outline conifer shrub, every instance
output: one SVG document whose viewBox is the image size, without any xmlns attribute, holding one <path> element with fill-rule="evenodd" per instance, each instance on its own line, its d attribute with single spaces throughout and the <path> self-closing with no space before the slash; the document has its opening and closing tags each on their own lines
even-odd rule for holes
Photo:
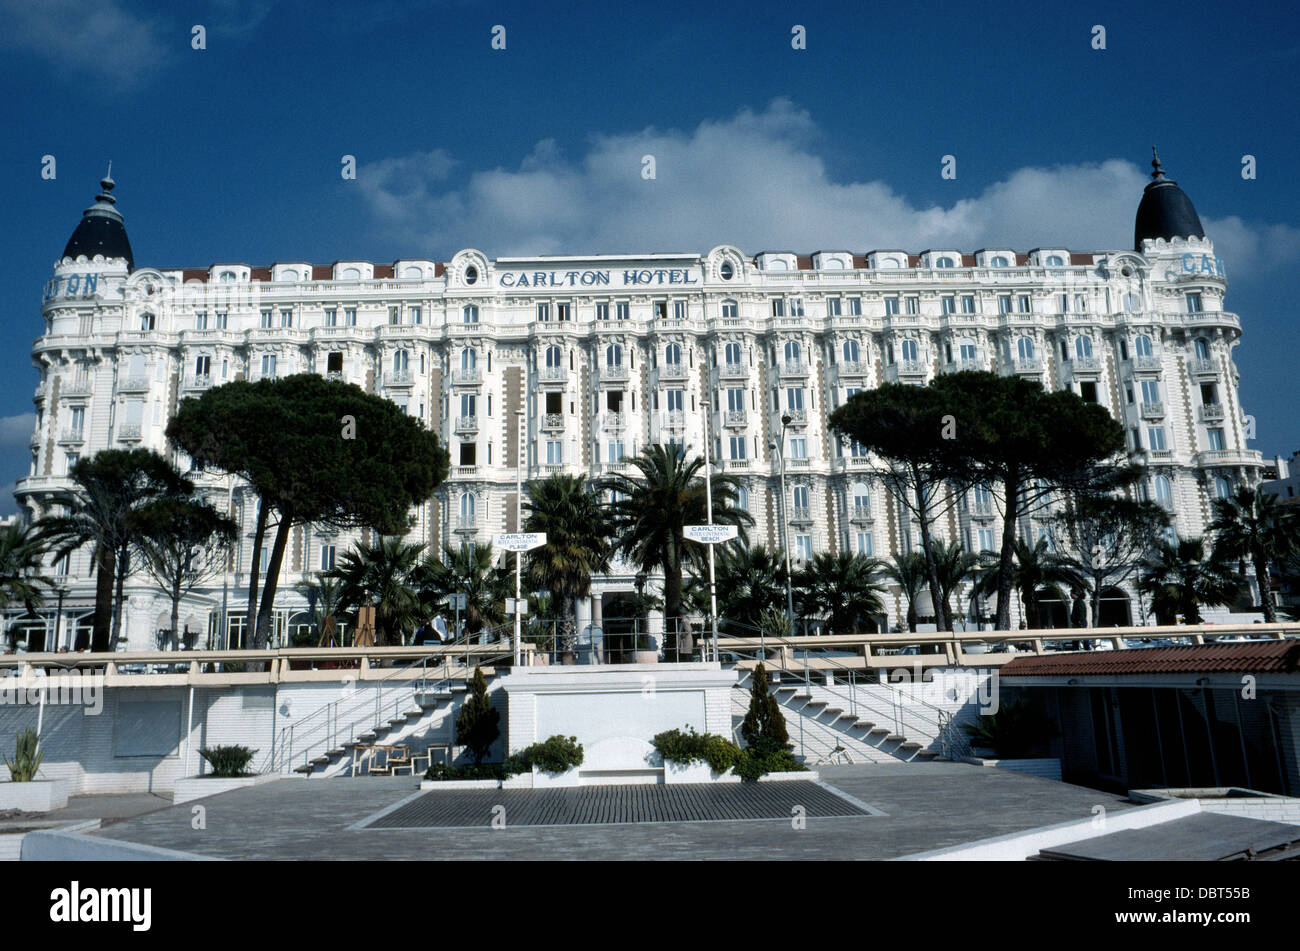
<svg viewBox="0 0 1300 951">
<path fill-rule="evenodd" d="M 481 764 L 500 735 L 499 722 L 501 713 L 492 707 L 488 695 L 486 681 L 480 669 L 477 665 L 469 686 L 469 695 L 458 712 L 456 720 L 457 743 L 469 749 L 476 766 Z"/>
</svg>

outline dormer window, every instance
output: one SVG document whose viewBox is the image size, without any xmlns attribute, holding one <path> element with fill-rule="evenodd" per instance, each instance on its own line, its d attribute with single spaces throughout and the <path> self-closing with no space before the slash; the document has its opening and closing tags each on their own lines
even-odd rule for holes
<svg viewBox="0 0 1300 951">
<path fill-rule="evenodd" d="M 140 329 L 143 333 L 155 330 L 155 318 L 153 314 L 149 312 L 143 312 L 140 316 Z"/>
</svg>

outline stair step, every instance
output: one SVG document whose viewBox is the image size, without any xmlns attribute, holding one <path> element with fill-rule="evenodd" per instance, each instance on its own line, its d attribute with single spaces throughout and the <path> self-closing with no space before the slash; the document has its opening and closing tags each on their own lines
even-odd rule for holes
<svg viewBox="0 0 1300 951">
<path fill-rule="evenodd" d="M 377 738 L 377 733 L 371 729 L 359 735 L 358 739 L 364 742 L 361 744 L 353 744 L 356 745 L 362 745 Z"/>
<path fill-rule="evenodd" d="M 891 731 L 885 727 L 873 726 L 869 732 L 873 735 L 880 734 L 888 735 Z"/>
<path fill-rule="evenodd" d="M 790 691 L 794 691 L 798 689 L 798 687 L 791 685 L 784 685 L 776 687 L 776 692 Z"/>
<path fill-rule="evenodd" d="M 906 737 L 896 734 L 890 734 L 885 737 L 885 742 L 897 742 L 904 741 Z"/>
<path fill-rule="evenodd" d="M 931 760 L 939 755 L 937 751 L 922 749 L 917 752 L 916 758 Z"/>
<path fill-rule="evenodd" d="M 342 755 L 347 752 L 346 748 L 335 748 L 327 751 L 326 756 L 330 759 L 332 759 Z"/>
<path fill-rule="evenodd" d="M 810 707 L 817 706 L 821 706 L 823 707 L 827 705 L 827 701 L 817 700 L 809 698 L 805 706 Z"/>
<path fill-rule="evenodd" d="M 823 714 L 841 714 L 844 712 L 842 708 L 831 707 L 827 706 L 825 710 L 822 710 Z M 838 719 L 838 716 L 835 718 Z"/>
<path fill-rule="evenodd" d="M 851 728 L 860 728 L 869 730 L 875 727 L 875 722 L 861 720 L 852 724 Z"/>
<path fill-rule="evenodd" d="M 921 747 L 921 743 L 914 741 L 905 741 L 900 744 L 900 749 L 909 750 L 919 750 Z"/>
<path fill-rule="evenodd" d="M 305 765 L 294 768 L 294 772 L 304 774 L 309 774 L 314 771 L 314 766 L 310 764 L 305 764 Z"/>
<path fill-rule="evenodd" d="M 424 715 L 424 711 L 421 709 L 417 709 L 412 711 L 408 711 L 405 715 L 408 720 L 412 718 L 416 718 L 420 717 Z"/>
<path fill-rule="evenodd" d="M 326 756 L 319 756 L 312 759 L 311 762 L 314 765 L 328 765 L 330 761 L 330 757 Z"/>
</svg>

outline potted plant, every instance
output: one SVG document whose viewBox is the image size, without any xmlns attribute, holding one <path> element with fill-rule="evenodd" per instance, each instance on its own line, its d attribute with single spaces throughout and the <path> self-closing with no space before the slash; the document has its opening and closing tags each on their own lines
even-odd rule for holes
<svg viewBox="0 0 1300 951">
<path fill-rule="evenodd" d="M 40 749 L 39 738 L 34 728 L 26 728 L 16 735 L 15 758 L 3 757 L 10 774 L 9 782 L 0 784 L 0 810 L 19 810 L 27 812 L 45 812 L 66 807 L 70 784 L 69 780 L 36 780 L 43 758 L 43 753 Z"/>
<path fill-rule="evenodd" d="M 257 750 L 238 745 L 223 745 L 210 748 L 200 748 L 199 753 L 211 768 L 211 772 L 200 776 L 177 779 L 173 787 L 173 803 L 177 804 L 260 783 L 278 778 L 278 774 L 257 774 L 250 771 L 249 766 Z"/>
</svg>

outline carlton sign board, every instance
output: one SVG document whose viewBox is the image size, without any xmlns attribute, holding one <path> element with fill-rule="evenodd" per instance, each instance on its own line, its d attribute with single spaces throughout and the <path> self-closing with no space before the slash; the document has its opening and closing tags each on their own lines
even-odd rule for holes
<svg viewBox="0 0 1300 951">
<path fill-rule="evenodd" d="M 510 551 L 528 551 L 546 544 L 547 540 L 547 533 L 509 533 L 505 534 L 496 534 L 495 539 L 495 547 Z"/>
<path fill-rule="evenodd" d="M 688 525 L 683 527 L 685 538 L 705 544 L 719 544 L 737 537 L 738 529 L 733 525 Z"/>
</svg>

